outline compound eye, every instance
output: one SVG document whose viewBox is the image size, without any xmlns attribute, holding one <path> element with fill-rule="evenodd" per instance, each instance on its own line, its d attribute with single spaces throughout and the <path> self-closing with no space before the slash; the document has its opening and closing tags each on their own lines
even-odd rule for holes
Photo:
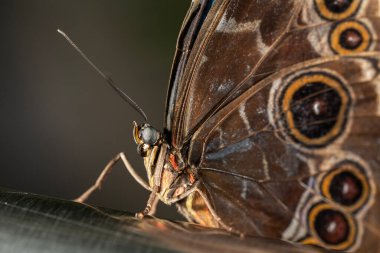
<svg viewBox="0 0 380 253">
<path fill-rule="evenodd" d="M 140 131 L 139 136 L 140 138 L 143 142 L 144 143 L 150 146 L 151 146 L 155 145 L 158 141 L 160 137 L 160 135 L 158 131 L 154 128 L 150 126 L 144 126 Z"/>
</svg>

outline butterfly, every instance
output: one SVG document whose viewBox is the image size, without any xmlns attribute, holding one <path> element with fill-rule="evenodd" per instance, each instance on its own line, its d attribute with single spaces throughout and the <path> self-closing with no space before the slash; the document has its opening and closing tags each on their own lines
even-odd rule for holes
<svg viewBox="0 0 380 253">
<path fill-rule="evenodd" d="M 139 216 L 154 214 L 158 199 L 167 204 L 176 204 L 179 210 L 189 221 L 210 227 L 217 227 L 239 234 L 273 238 L 321 247 L 330 250 L 357 252 L 380 252 L 380 200 L 378 192 L 380 181 L 380 57 L 378 37 L 380 30 L 380 2 L 375 0 L 193 0 L 180 32 L 168 92 L 164 130 L 160 132 L 146 122 L 134 125 L 134 137 L 147 170 L 148 182 L 137 175 L 122 152 L 106 167 L 110 168 L 118 160 L 123 160 L 133 177 L 151 193 L 146 209 Z M 99 184 L 85 193 L 80 200 L 84 200 Z"/>
</svg>

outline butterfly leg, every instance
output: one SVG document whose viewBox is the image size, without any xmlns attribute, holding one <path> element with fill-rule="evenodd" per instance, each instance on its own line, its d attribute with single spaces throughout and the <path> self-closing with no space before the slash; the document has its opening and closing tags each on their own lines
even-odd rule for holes
<svg viewBox="0 0 380 253">
<path fill-rule="evenodd" d="M 142 212 L 136 213 L 136 218 L 140 219 L 144 218 L 147 215 L 154 215 L 156 211 L 156 209 L 159 199 L 156 192 L 154 191 L 152 191 L 148 200 L 146 207 Z"/>
<path fill-rule="evenodd" d="M 124 153 L 122 152 L 118 154 L 114 157 L 114 158 L 110 160 L 101 173 L 94 184 L 86 191 L 80 196 L 73 201 L 75 201 L 81 203 L 85 202 L 95 190 L 100 189 L 102 186 L 107 177 L 111 172 L 114 166 L 117 162 L 121 160 L 125 166 L 128 171 L 137 182 L 145 188 L 150 191 L 151 191 L 150 187 L 149 186 L 137 173 L 127 159 Z"/>
</svg>

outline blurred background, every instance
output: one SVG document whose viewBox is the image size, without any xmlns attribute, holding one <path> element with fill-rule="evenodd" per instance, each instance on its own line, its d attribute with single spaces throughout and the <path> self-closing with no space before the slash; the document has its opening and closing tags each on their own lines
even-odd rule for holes
<svg viewBox="0 0 380 253">
<path fill-rule="evenodd" d="M 92 184 L 108 161 L 120 151 L 124 151 L 131 162 L 145 179 L 146 175 L 142 160 L 136 153 L 136 146 L 132 137 L 132 120 L 140 120 L 138 115 L 112 91 L 93 69 L 80 57 L 56 31 L 57 27 L 64 30 L 99 67 L 111 74 L 115 82 L 144 108 L 152 125 L 162 129 L 167 85 L 178 32 L 190 1 L 166 0 L 68 0 L 62 1 L 40 0 L 1 0 L 0 5 L 1 32 L 0 51 L 0 111 L 1 115 L 0 134 L 0 186 L 22 191 L 41 194 L 66 199 L 74 199 Z M 102 190 L 95 193 L 89 202 L 94 205 L 136 212 L 142 210 L 145 206 L 149 193 L 134 181 L 122 165 L 118 165 L 108 179 Z M 158 210 L 158 217 L 179 219 L 176 208 L 161 205 Z"/>
</svg>

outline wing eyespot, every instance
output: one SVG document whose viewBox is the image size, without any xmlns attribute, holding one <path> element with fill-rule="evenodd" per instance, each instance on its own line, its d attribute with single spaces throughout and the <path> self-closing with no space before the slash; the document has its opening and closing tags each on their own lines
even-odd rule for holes
<svg viewBox="0 0 380 253">
<path fill-rule="evenodd" d="M 345 55 L 354 53 L 358 53 L 367 51 L 370 47 L 372 40 L 371 32 L 365 24 L 361 22 L 352 20 L 350 21 L 340 22 L 333 26 L 329 35 L 329 44 L 332 51 L 337 54 L 341 55 Z"/>
<path fill-rule="evenodd" d="M 302 218 L 306 228 L 305 232 L 297 235 L 296 240 L 304 244 L 312 245 L 332 250 L 336 250 L 355 251 L 362 243 L 365 229 L 363 219 L 375 201 L 376 189 L 371 169 L 367 163 L 360 157 L 351 153 L 338 151 L 339 155 L 331 156 L 323 160 L 318 166 L 319 176 L 309 178 L 307 185 L 311 187 L 313 193 L 305 192 L 305 199 L 300 210 Z"/>
<path fill-rule="evenodd" d="M 355 161 L 347 160 L 343 160 L 331 168 L 322 178 L 320 188 L 323 195 L 327 198 L 352 212 L 354 212 L 362 208 L 368 202 L 370 195 L 370 186 L 364 167 Z"/>
<path fill-rule="evenodd" d="M 315 7 L 319 15 L 324 19 L 332 21 L 345 19 L 351 17 L 355 15 L 359 9 L 361 4 L 361 0 L 314 0 Z"/>
<path fill-rule="evenodd" d="M 328 203 L 321 202 L 314 205 L 310 210 L 308 216 L 309 224 L 309 228 L 311 233 L 316 239 L 320 241 L 320 245 L 326 245 L 329 249 L 336 250 L 345 250 L 351 247 L 355 244 L 355 240 L 357 236 L 357 226 L 355 221 L 352 216 L 340 210 Z"/>
<path fill-rule="evenodd" d="M 343 81 L 329 73 L 321 71 L 314 71 L 299 75 L 286 84 L 280 93 L 277 104 L 280 120 L 283 126 L 281 128 L 284 134 L 299 145 L 309 149 L 313 149 L 325 147 L 333 142 L 343 133 L 346 128 L 348 116 L 351 107 L 352 101 L 350 94 Z"/>
</svg>

